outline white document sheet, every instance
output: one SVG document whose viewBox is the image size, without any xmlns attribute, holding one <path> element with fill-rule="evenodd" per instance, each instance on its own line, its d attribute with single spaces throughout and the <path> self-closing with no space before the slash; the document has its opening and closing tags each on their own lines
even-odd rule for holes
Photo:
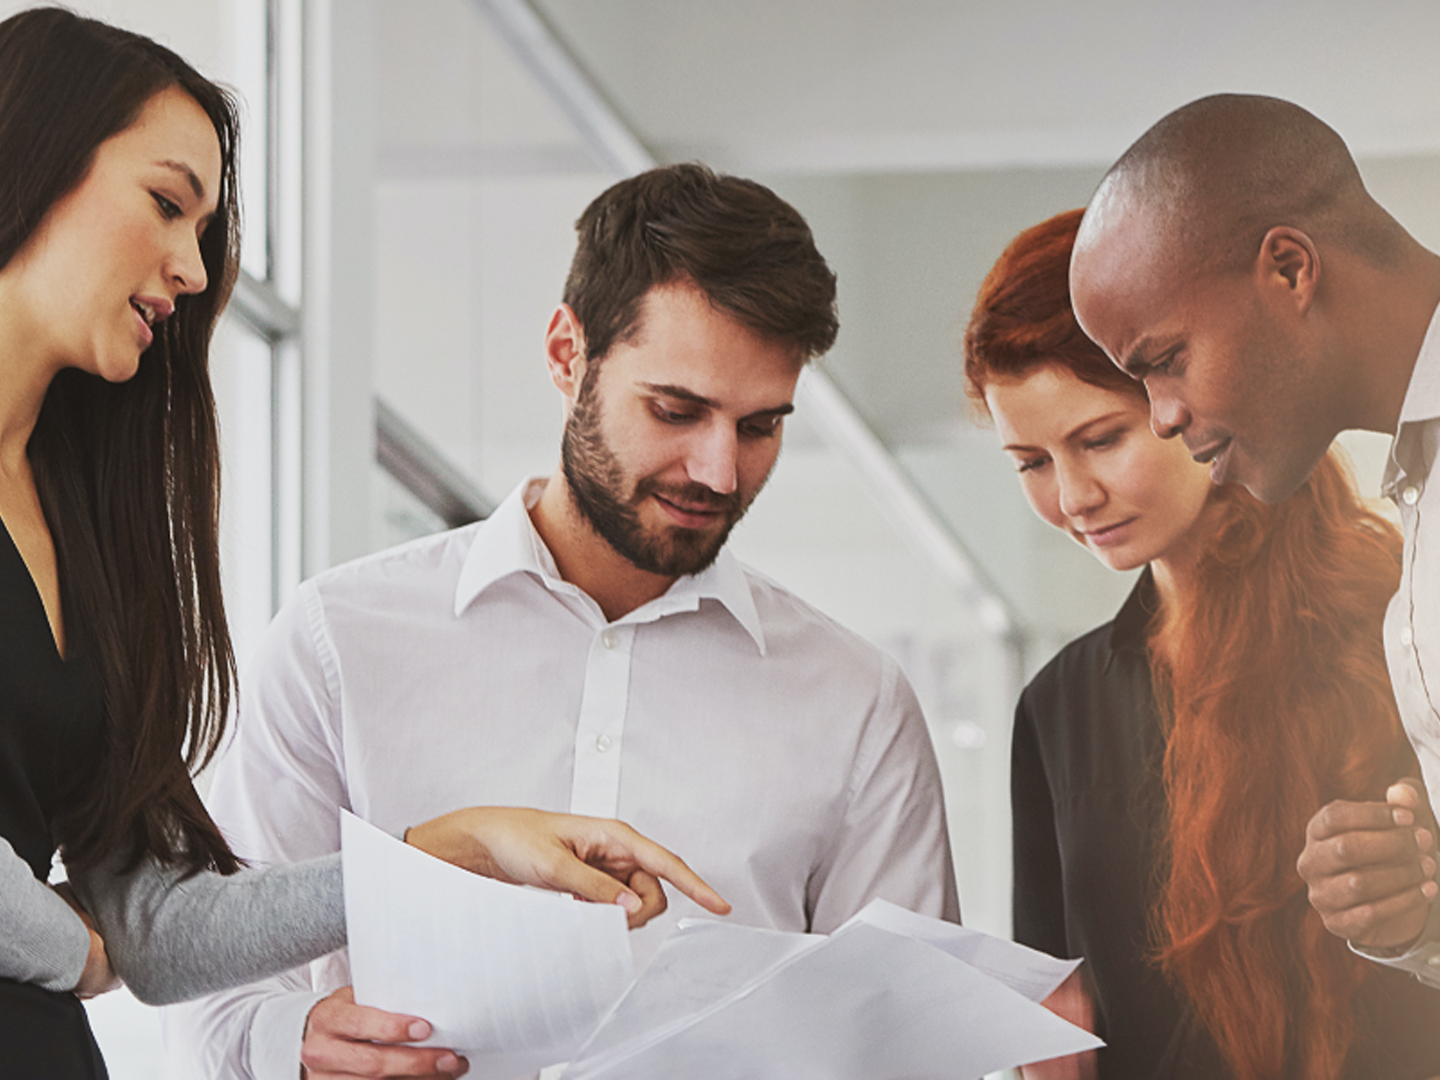
<svg viewBox="0 0 1440 1080">
<path fill-rule="evenodd" d="M 662 946 L 656 958 L 572 1061 L 564 1080 L 674 1080 L 730 1080 L 741 1075 L 749 1080 L 956 1080 L 1100 1046 L 1102 1041 L 1062 1020 L 991 975 L 923 939 L 937 939 L 985 955 L 986 964 L 1037 991 L 1042 981 L 1062 981 L 1074 963 L 1059 962 L 1065 974 L 1028 956 L 986 944 L 1009 945 L 973 931 L 955 939 L 943 923 L 885 905 L 867 911 L 829 937 L 763 931 L 696 920 L 685 922 Z"/>
<path fill-rule="evenodd" d="M 1082 964 L 1082 960 L 1062 960 L 1020 944 L 991 936 L 982 932 L 915 913 L 884 900 L 876 899 L 845 924 L 864 923 L 925 942 L 968 964 L 1034 1002 L 1042 1001 Z"/>
<path fill-rule="evenodd" d="M 450 1047 L 470 1059 L 469 1078 L 505 1080 L 569 1059 L 634 978 L 624 910 L 617 906 L 582 903 L 561 895 L 504 884 L 469 873 L 411 847 L 345 812 L 341 827 L 349 956 L 357 1002 L 427 1019 L 435 1029 L 427 1044 Z"/>
</svg>

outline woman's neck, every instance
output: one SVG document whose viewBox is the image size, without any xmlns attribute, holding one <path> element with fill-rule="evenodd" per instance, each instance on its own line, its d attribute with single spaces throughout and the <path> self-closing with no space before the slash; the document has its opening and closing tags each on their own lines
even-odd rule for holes
<svg viewBox="0 0 1440 1080">
<path fill-rule="evenodd" d="M 1149 563 L 1159 601 L 1162 627 L 1169 623 L 1178 609 L 1181 597 L 1192 582 L 1213 531 L 1210 525 L 1212 517 L 1218 512 L 1216 499 L 1210 498 L 1194 523 L 1163 553 Z M 1163 652 L 1166 636 L 1162 633 L 1151 643 Z"/>
<path fill-rule="evenodd" d="M 49 386 L 57 369 L 33 344 L 37 337 L 26 324 L 24 312 L 9 276 L 0 270 L 0 478 L 27 473 L 26 450 Z"/>
</svg>

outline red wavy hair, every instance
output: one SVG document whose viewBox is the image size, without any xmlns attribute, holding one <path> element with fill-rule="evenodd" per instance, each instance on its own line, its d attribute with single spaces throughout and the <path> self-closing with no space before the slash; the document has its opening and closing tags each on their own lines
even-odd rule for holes
<svg viewBox="0 0 1440 1080">
<path fill-rule="evenodd" d="M 1337 1079 L 1356 1035 L 1352 999 L 1369 968 L 1326 930 L 1311 907 L 1294 864 L 1311 814 L 1331 799 L 1380 799 L 1389 780 L 1416 767 L 1396 711 L 1383 653 L 1381 626 L 1388 599 L 1398 585 L 1400 538 L 1391 523 L 1364 506 L 1334 450 L 1296 494 L 1279 506 L 1265 506 L 1239 487 L 1216 488 L 1198 525 L 1209 532 L 1199 566 L 1151 631 L 1151 669 L 1168 735 L 1164 769 L 1167 815 L 1160 894 L 1151 929 L 1158 962 L 1191 1002 L 1238 1080 Z M 1057 216 L 1017 236 L 986 278 L 965 336 L 966 393 L 983 411 L 985 385 L 997 378 L 1022 378 L 1040 364 L 1059 364 L 1087 382 L 1131 395 L 1144 389 L 1118 371 L 1076 325 L 1067 296 L 1069 255 L 1082 211 Z"/>
</svg>

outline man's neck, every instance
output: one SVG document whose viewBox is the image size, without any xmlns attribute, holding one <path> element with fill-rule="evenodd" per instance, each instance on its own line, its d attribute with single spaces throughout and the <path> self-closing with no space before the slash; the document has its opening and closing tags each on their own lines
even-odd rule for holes
<svg viewBox="0 0 1440 1080">
<path fill-rule="evenodd" d="M 1384 271 L 1360 275 L 1344 301 L 1356 315 L 1351 324 L 1355 332 L 1348 343 L 1353 370 L 1360 376 L 1350 381 L 1355 418 L 1346 426 L 1393 435 L 1397 429 L 1403 404 L 1423 342 L 1440 300 L 1440 257 L 1415 243 L 1398 267 L 1387 267 Z"/>
<path fill-rule="evenodd" d="M 562 469 L 557 468 L 529 513 L 532 523 L 554 559 L 561 578 L 584 592 L 597 603 L 608 621 L 613 622 L 665 593 L 676 579 L 642 570 L 617 551 L 597 533 L 575 504 Z"/>
</svg>

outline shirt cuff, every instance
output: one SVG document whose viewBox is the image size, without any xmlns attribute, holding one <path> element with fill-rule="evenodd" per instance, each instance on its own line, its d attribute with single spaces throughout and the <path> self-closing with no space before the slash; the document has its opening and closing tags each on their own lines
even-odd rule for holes
<svg viewBox="0 0 1440 1080">
<path fill-rule="evenodd" d="M 1351 943 L 1350 948 L 1357 954 L 1374 962 L 1408 972 L 1427 985 L 1440 989 L 1440 902 L 1432 901 L 1426 926 L 1417 940 L 1406 950 L 1396 955 L 1389 955 L 1387 950 L 1371 949 Z"/>
<path fill-rule="evenodd" d="M 294 992 L 277 995 L 264 1001 L 252 1018 L 249 1038 L 248 1067 L 252 1080 L 296 1080 L 301 1074 L 300 1056 L 306 1024 L 310 1010 L 327 995 L 322 992 Z"/>
</svg>

